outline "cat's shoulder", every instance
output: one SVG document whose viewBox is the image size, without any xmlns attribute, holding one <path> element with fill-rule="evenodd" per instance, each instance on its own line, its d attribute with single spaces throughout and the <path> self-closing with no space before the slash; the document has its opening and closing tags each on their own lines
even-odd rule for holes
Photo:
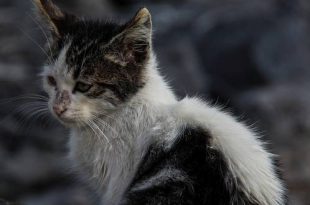
<svg viewBox="0 0 310 205">
<path fill-rule="evenodd" d="M 239 180 L 243 185 L 242 189 L 245 194 L 253 197 L 264 204 L 284 204 L 284 197 L 285 189 L 281 181 L 277 175 L 277 169 L 274 164 L 274 158 L 272 154 L 268 152 L 259 136 L 253 130 L 229 113 L 209 104 L 198 98 L 186 98 L 175 103 L 171 108 L 171 113 L 175 118 L 180 126 L 194 128 L 199 131 L 199 136 L 207 137 L 207 141 L 208 145 L 222 154 L 233 176 Z"/>
<path fill-rule="evenodd" d="M 180 124 L 185 124 L 192 127 L 200 127 L 204 129 L 209 129 L 213 128 L 213 125 L 221 126 L 223 128 L 227 126 L 229 127 L 234 126 L 238 126 L 238 128 L 245 128 L 245 126 L 236 119 L 233 115 L 226 111 L 216 106 L 214 106 L 207 102 L 199 98 L 195 97 L 186 97 L 181 100 L 176 102 L 175 104 L 170 107 L 171 114 L 178 120 Z"/>
</svg>

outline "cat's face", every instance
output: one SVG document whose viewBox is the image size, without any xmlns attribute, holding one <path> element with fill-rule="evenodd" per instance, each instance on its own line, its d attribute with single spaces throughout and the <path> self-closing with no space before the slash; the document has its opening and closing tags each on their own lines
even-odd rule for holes
<svg viewBox="0 0 310 205">
<path fill-rule="evenodd" d="M 51 33 L 53 37 L 47 48 L 50 54 L 50 56 L 42 74 L 44 90 L 49 94 L 49 108 L 56 118 L 66 125 L 81 125 L 86 124 L 102 115 L 108 115 L 116 110 L 130 100 L 144 85 L 144 71 L 150 57 L 151 37 L 151 18 L 147 9 L 141 9 L 134 18 L 124 25 L 81 20 L 75 16 L 69 15 L 63 12 L 48 0 L 35 0 L 36 3 L 42 16 L 51 29 Z"/>
</svg>

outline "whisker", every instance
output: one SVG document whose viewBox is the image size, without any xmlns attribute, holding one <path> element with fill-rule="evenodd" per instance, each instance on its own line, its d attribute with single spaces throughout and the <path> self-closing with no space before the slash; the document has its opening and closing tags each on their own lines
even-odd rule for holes
<svg viewBox="0 0 310 205">
<path fill-rule="evenodd" d="M 100 133 L 101 134 L 103 135 L 109 145 L 110 143 L 110 142 L 108 138 L 98 126 L 95 122 L 91 121 L 90 122 L 94 127 L 95 125 L 95 127 Z"/>
<path fill-rule="evenodd" d="M 98 122 L 101 125 L 111 130 L 111 131 L 115 134 L 111 136 L 111 138 L 113 141 L 114 143 L 114 141 L 122 143 L 122 145 L 128 145 L 126 146 L 130 147 L 129 142 L 121 137 L 119 137 L 119 135 L 115 128 L 114 128 L 108 123 L 102 119 L 97 116 L 93 114 L 92 115 Z"/>
<path fill-rule="evenodd" d="M 116 128 L 114 128 L 106 122 L 95 115 L 92 114 L 92 115 L 95 119 L 95 120 L 99 121 L 102 125 L 107 126 L 115 133 L 113 134 L 117 134 L 117 131 L 114 129 Z"/>
<path fill-rule="evenodd" d="M 92 124 L 91 121 L 89 121 L 88 119 L 87 124 L 91 129 L 94 133 L 100 144 L 101 143 L 102 145 L 102 141 L 100 137 L 96 131 L 95 130 L 95 129 Z"/>
<path fill-rule="evenodd" d="M 43 53 L 44 54 L 45 54 L 50 64 L 53 64 L 53 62 L 50 58 L 50 57 L 46 52 L 44 48 L 36 41 L 32 38 L 29 34 L 19 27 L 17 28 L 30 40 L 39 48 L 40 48 L 40 49 Z"/>
<path fill-rule="evenodd" d="M 52 53 L 51 44 L 49 39 L 45 31 L 40 24 L 31 14 L 27 13 L 27 14 L 39 28 L 45 37 L 48 44 L 48 45 L 50 52 L 51 53 Z"/>
<path fill-rule="evenodd" d="M 113 118 L 113 117 L 106 114 L 107 113 L 103 113 L 97 114 L 91 113 L 91 115 L 93 115 L 99 118 L 100 116 L 101 115 L 108 118 L 113 120 L 116 121 L 117 121 L 117 120 Z M 92 102 L 88 102 L 91 103 L 89 104 L 96 105 L 96 104 Z"/>
<path fill-rule="evenodd" d="M 48 110 L 46 106 L 42 105 L 38 106 L 37 104 L 36 107 L 33 107 L 33 105 L 37 103 L 34 102 L 32 103 L 28 103 L 19 107 L 13 111 L 12 115 L 17 114 L 24 114 L 17 117 L 19 118 L 17 121 L 19 126 L 24 128 L 28 128 L 28 126 L 32 125 L 32 122 L 35 121 L 40 118 L 44 115 L 48 113 Z M 7 115 L 3 120 L 4 120 L 11 115 Z"/>
<path fill-rule="evenodd" d="M 0 100 L 0 104 L 4 104 L 18 101 L 25 100 L 35 100 L 44 101 L 48 101 L 48 97 L 41 95 L 32 94 L 30 95 L 26 95 L 18 96 L 10 98 L 5 98 L 7 99 Z"/>
</svg>

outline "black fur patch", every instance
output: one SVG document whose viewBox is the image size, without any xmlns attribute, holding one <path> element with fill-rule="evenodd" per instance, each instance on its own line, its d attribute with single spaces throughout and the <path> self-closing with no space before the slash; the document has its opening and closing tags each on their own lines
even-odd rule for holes
<svg viewBox="0 0 310 205">
<path fill-rule="evenodd" d="M 158 145 L 152 145 L 141 164 L 137 174 L 130 187 L 125 197 L 127 201 L 123 204 L 130 205 L 156 205 L 160 204 L 167 205 L 247 205 L 259 205 L 250 201 L 235 185 L 233 177 L 229 171 L 226 163 L 221 153 L 210 146 L 210 142 L 211 136 L 201 129 L 187 128 L 171 148 L 165 152 L 162 147 Z M 135 190 L 135 186 L 146 181 L 167 167 L 174 167 L 182 173 L 184 173 L 185 180 L 173 180 L 173 177 L 165 181 L 145 189 Z"/>
<path fill-rule="evenodd" d="M 70 41 L 71 43 L 67 53 L 66 59 L 68 66 L 68 72 L 73 73 L 73 79 L 85 81 L 93 85 L 92 92 L 87 93 L 87 96 L 94 98 L 100 97 L 104 92 L 105 88 L 111 90 L 119 101 L 124 101 L 137 92 L 140 88 L 144 86 L 143 70 L 149 54 L 149 42 L 136 42 L 143 45 L 139 47 L 139 52 L 134 52 L 134 61 L 128 61 L 126 65 L 122 65 L 105 58 L 106 54 L 125 52 L 128 52 L 128 49 L 133 49 L 135 45 L 128 45 L 121 41 L 123 39 L 115 40 L 113 43 L 109 44 L 112 38 L 118 35 L 126 29 L 126 25 L 120 25 L 112 23 L 104 23 L 97 21 L 78 21 L 70 25 L 64 38 L 58 40 L 55 46 L 59 49 L 58 54 L 62 47 Z"/>
<path fill-rule="evenodd" d="M 91 92 L 85 93 L 88 97 L 97 98 L 110 98 L 114 102 L 123 102 L 136 93 L 140 88 L 144 86 L 144 80 L 143 71 L 149 59 L 151 44 L 151 34 L 152 28 L 151 17 L 146 9 L 141 9 L 131 20 L 124 24 L 118 24 L 111 22 L 106 22 L 82 19 L 61 10 L 50 1 L 44 0 L 34 0 L 39 12 L 49 28 L 53 37 L 52 45 L 49 45 L 50 58 L 48 63 L 52 63 L 52 60 L 56 60 L 64 46 L 69 45 L 66 55 L 66 63 L 68 66 L 68 74 L 72 74 L 73 79 L 92 86 Z M 109 92 L 109 96 L 104 96 L 105 90 L 109 89 L 114 95 Z"/>
</svg>

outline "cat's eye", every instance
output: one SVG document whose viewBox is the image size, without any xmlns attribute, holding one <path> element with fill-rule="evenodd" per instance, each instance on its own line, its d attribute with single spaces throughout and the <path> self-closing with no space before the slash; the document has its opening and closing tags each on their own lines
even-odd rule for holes
<svg viewBox="0 0 310 205">
<path fill-rule="evenodd" d="M 50 76 L 48 76 L 47 79 L 48 84 L 52 86 L 56 86 L 56 81 L 54 77 Z"/>
<path fill-rule="evenodd" d="M 77 91 L 83 93 L 87 92 L 87 91 L 93 86 L 82 82 L 78 82 L 75 87 L 74 90 L 75 91 Z"/>
</svg>

